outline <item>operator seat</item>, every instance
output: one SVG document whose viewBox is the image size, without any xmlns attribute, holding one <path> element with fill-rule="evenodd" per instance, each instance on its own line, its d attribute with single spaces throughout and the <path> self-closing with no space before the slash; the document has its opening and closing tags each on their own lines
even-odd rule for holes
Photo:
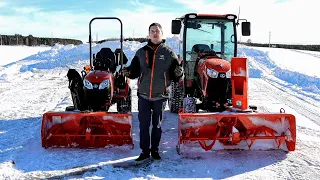
<svg viewBox="0 0 320 180">
<path fill-rule="evenodd" d="M 110 48 L 102 48 L 97 54 L 94 60 L 93 61 L 94 70 L 109 70 L 113 73 L 115 72 L 116 68 L 115 60 L 115 55 Z"/>
<path fill-rule="evenodd" d="M 192 51 L 193 52 L 199 53 L 208 52 L 212 52 L 212 51 L 208 45 L 206 44 L 197 44 L 193 45 L 191 52 Z"/>
</svg>

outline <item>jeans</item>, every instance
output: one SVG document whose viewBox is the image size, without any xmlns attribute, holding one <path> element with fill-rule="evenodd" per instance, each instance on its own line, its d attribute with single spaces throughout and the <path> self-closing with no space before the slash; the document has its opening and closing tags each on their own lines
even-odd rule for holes
<svg viewBox="0 0 320 180">
<path fill-rule="evenodd" d="M 139 120 L 140 136 L 140 149 L 141 147 L 143 153 L 150 153 L 150 134 L 149 130 L 151 122 L 152 121 L 151 142 L 151 150 L 154 151 L 158 151 L 158 149 L 161 137 L 162 131 L 161 127 L 162 115 L 163 103 L 166 99 L 151 101 L 139 96 L 138 103 L 138 109 L 139 111 L 138 116 Z"/>
</svg>

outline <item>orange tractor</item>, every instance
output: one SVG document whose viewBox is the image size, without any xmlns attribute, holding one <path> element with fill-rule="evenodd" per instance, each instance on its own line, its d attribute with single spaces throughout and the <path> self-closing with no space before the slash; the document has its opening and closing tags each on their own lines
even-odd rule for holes
<svg viewBox="0 0 320 180">
<path fill-rule="evenodd" d="M 217 149 L 282 149 L 286 151 L 294 151 L 296 142 L 296 129 L 295 118 L 293 115 L 284 113 L 282 108 L 279 113 L 265 113 L 257 111 L 257 106 L 248 106 L 248 63 L 247 58 L 237 57 L 237 35 L 236 28 L 239 23 L 236 15 L 230 14 L 219 15 L 213 14 L 199 14 L 191 13 L 183 16 L 172 21 L 172 34 L 180 34 L 179 49 L 178 57 L 182 60 L 185 71 L 184 81 L 177 83 L 173 83 L 170 90 L 169 105 L 171 112 L 179 112 L 179 125 L 178 129 L 179 137 L 179 141 L 177 147 L 179 154 L 182 150 L 182 146 L 195 146 L 197 141 L 204 150 Z M 250 36 L 250 22 L 241 22 L 243 36 Z"/>
<path fill-rule="evenodd" d="M 81 72 L 81 76 L 75 69 L 69 69 L 67 76 L 69 80 L 69 88 L 72 96 L 73 106 L 67 107 L 65 112 L 47 112 L 43 115 L 41 131 L 42 147 L 66 147 L 93 148 L 104 147 L 110 145 L 133 145 L 132 132 L 131 97 L 131 90 L 129 86 L 129 80 L 123 75 L 121 71 L 123 64 L 128 60 L 122 50 L 123 44 L 122 34 L 123 30 L 121 19 L 110 17 L 98 17 L 92 19 L 89 24 L 90 63 L 90 65 L 85 67 Z M 91 30 L 91 25 L 93 21 L 99 19 L 105 19 L 118 20 L 121 26 L 120 47 L 113 52 L 110 48 L 102 48 L 96 55 L 92 53 Z M 117 112 L 108 112 L 109 108 L 112 104 L 117 104 Z M 117 71 L 117 65 L 121 65 L 120 70 Z"/>
</svg>

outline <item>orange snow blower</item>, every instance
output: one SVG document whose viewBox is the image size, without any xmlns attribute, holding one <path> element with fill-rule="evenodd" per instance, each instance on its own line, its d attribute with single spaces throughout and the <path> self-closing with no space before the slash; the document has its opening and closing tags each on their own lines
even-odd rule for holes
<svg viewBox="0 0 320 180">
<path fill-rule="evenodd" d="M 260 150 L 275 149 L 282 149 L 286 151 L 295 151 L 296 131 L 295 117 L 290 114 L 286 114 L 282 108 L 279 113 L 266 113 L 257 111 L 257 106 L 248 106 L 248 63 L 246 58 L 237 57 L 237 42 L 236 25 L 238 25 L 237 17 L 231 14 L 221 15 L 197 14 L 191 13 L 172 21 L 172 34 L 180 34 L 183 40 L 180 43 L 180 55 L 185 71 L 184 81 L 181 83 L 172 84 L 170 93 L 169 104 L 171 112 L 179 112 L 179 123 L 178 131 L 179 139 L 177 149 L 180 154 L 184 146 L 199 147 L 198 142 L 203 150 L 232 149 L 256 149 Z M 250 22 L 242 22 L 242 35 L 250 36 Z"/>
<path fill-rule="evenodd" d="M 133 148 L 132 129 L 131 98 L 131 90 L 129 86 L 129 80 L 122 73 L 122 65 L 128 61 L 122 50 L 123 48 L 123 32 L 122 23 L 120 19 L 113 17 L 98 17 L 92 19 L 89 24 L 90 65 L 85 67 L 81 73 L 82 77 L 75 69 L 69 69 L 67 76 L 69 80 L 69 88 L 72 96 L 73 106 L 67 107 L 65 112 L 48 112 L 43 115 L 41 131 L 42 147 L 66 147 L 89 148 L 98 148 L 110 145 L 131 145 Z M 96 55 L 92 54 L 91 27 L 92 22 L 98 19 L 111 19 L 119 21 L 121 26 L 120 47 L 113 52 L 110 48 L 102 48 Z M 117 112 L 108 112 L 109 108 L 113 104 L 117 104 Z M 118 65 L 121 65 L 120 70 L 116 70 Z"/>
</svg>

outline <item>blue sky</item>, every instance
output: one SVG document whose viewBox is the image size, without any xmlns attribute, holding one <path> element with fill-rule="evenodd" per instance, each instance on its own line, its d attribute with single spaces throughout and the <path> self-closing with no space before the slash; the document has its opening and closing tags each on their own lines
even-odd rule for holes
<svg viewBox="0 0 320 180">
<path fill-rule="evenodd" d="M 316 43 L 320 44 L 320 38 L 318 35 L 320 28 L 317 24 L 314 18 L 318 18 L 320 14 L 317 8 L 320 3 L 316 0 L 160 0 L 120 0 L 116 1 L 108 0 L 6 0 L 0 0 L 0 34 L 21 34 L 25 36 L 31 34 L 35 36 L 73 38 L 85 41 L 88 39 L 88 23 L 92 17 L 107 16 L 118 17 L 123 21 L 125 37 L 146 37 L 148 33 L 148 26 L 153 22 L 159 22 L 163 26 L 165 38 L 172 36 L 170 28 L 171 20 L 184 14 L 189 12 L 218 14 L 232 13 L 238 15 L 239 5 L 241 9 L 240 18 L 245 18 L 252 23 L 252 36 L 248 37 L 254 42 L 269 42 L 269 32 L 271 32 L 271 42 L 288 43 Z M 118 36 L 119 25 L 116 21 L 100 22 L 94 22 L 92 27 L 94 39 L 101 39 L 111 36 Z M 247 40 L 245 36 L 240 40 Z"/>
</svg>

